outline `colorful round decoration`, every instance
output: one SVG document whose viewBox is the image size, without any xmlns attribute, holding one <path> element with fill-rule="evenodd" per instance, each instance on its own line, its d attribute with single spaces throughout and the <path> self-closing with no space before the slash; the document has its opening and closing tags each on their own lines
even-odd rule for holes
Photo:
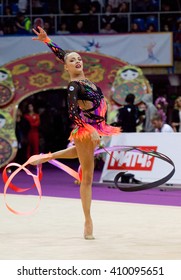
<svg viewBox="0 0 181 280">
<path fill-rule="evenodd" d="M 12 147 L 9 142 L 5 139 L 1 137 L 0 138 L 0 167 L 4 165 L 7 161 L 8 164 L 10 158 L 11 158 L 13 150 L 12 151 Z"/>
<path fill-rule="evenodd" d="M 0 107 L 2 107 L 8 104 L 12 99 L 14 95 L 14 94 L 9 87 L 2 84 L 0 84 Z"/>
</svg>

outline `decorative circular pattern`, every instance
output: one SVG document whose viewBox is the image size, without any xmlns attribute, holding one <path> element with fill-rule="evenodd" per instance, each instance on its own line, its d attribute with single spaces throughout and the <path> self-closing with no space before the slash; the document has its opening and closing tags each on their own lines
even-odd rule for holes
<svg viewBox="0 0 181 280">
<path fill-rule="evenodd" d="M 0 138 L 0 166 L 3 166 L 5 162 L 8 162 L 12 154 L 12 147 L 9 142 L 5 139 L 1 137 Z"/>
<path fill-rule="evenodd" d="M 1 107 L 9 103 L 13 97 L 14 95 L 10 88 L 2 84 L 0 84 L 0 107 Z"/>
</svg>

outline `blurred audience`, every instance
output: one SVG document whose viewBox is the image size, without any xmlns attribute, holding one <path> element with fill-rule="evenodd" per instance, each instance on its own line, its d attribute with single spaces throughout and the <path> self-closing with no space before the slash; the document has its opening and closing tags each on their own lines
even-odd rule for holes
<svg viewBox="0 0 181 280">
<path fill-rule="evenodd" d="M 128 32 L 132 33 L 139 32 L 154 32 L 158 31 L 171 32 L 175 33 L 174 37 L 176 57 L 180 57 L 180 34 L 177 34 L 180 30 L 178 21 L 180 16 L 181 5 L 180 1 L 158 0 L 94 0 L 61 1 L 61 2 L 54 0 L 32 0 L 32 4 L 30 6 L 30 1 L 24 0 L 8 1 L 3 11 L 3 17 L 1 20 L 1 30 L 0 35 L 12 35 L 14 34 L 23 35 L 31 33 L 32 18 L 42 18 L 46 26 L 49 35 L 57 34 L 82 33 L 90 34 L 102 32 L 111 33 L 117 32 L 122 33 Z M 69 28 L 61 31 L 58 22 L 62 22 L 62 17 L 60 21 L 59 20 L 60 15 L 63 15 L 63 22 L 66 23 Z M 111 28 L 114 32 L 103 30 L 107 28 L 107 24 L 111 24 Z M 78 22 L 83 22 L 83 27 L 76 26 Z M 160 16 L 157 13 L 151 14 L 151 12 L 157 12 L 161 12 Z M 14 14 L 18 17 L 14 21 Z M 50 19 L 46 18 L 48 13 Z M 134 14 L 130 14 L 130 12 L 134 12 Z M 150 21 L 149 17 L 154 21 Z M 43 26 L 41 22 L 39 26 Z M 72 16 L 68 15 L 65 14 L 72 14 Z M 33 26 L 36 25 L 33 21 Z"/>
<path fill-rule="evenodd" d="M 70 34 L 70 31 L 68 29 L 67 24 L 63 22 L 63 23 L 60 24 L 60 29 L 57 29 L 59 30 L 55 33 L 58 35 L 66 34 Z"/>
<path fill-rule="evenodd" d="M 26 15 L 20 12 L 17 15 L 15 23 L 17 29 L 16 34 L 21 35 L 26 35 L 31 33 L 31 21 L 29 17 L 25 16 Z"/>
<path fill-rule="evenodd" d="M 174 108 L 172 112 L 171 123 L 172 126 L 174 131 L 177 132 L 181 132 L 181 96 L 180 96 L 178 97 L 177 97 L 174 104 Z"/>
<path fill-rule="evenodd" d="M 164 122 L 161 115 L 160 114 L 156 114 L 152 117 L 151 121 L 154 128 L 154 132 L 164 132 L 162 133 L 169 132 L 174 132 L 174 131 L 170 125 Z"/>
<path fill-rule="evenodd" d="M 145 105 L 144 116 L 145 117 L 143 121 L 143 131 L 146 132 L 153 132 L 154 130 L 154 128 L 151 121 L 154 115 L 158 113 L 158 111 L 156 107 L 153 103 L 153 98 L 152 94 L 144 94 L 142 98 L 141 102 Z"/>
</svg>

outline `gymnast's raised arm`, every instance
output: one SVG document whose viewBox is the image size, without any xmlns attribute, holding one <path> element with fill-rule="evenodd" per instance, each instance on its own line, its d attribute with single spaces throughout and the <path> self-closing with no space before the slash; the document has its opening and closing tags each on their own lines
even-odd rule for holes
<svg viewBox="0 0 181 280">
<path fill-rule="evenodd" d="M 34 37 L 31 39 L 41 41 L 47 44 L 47 45 L 51 50 L 61 61 L 62 62 L 64 63 L 64 57 L 66 53 L 66 52 L 57 45 L 48 37 L 46 32 L 42 29 L 44 28 L 38 27 L 39 33 L 37 30 L 33 29 L 33 31 L 37 36 L 38 37 Z"/>
</svg>

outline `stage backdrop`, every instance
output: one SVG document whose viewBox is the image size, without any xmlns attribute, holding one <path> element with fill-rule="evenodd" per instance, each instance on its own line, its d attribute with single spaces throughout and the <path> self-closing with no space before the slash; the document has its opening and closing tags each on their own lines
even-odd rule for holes
<svg viewBox="0 0 181 280">
<path fill-rule="evenodd" d="M 147 33 L 127 34 L 101 35 L 67 35 L 51 36 L 49 37 L 65 50 L 73 50 L 87 52 L 94 52 L 110 56 L 112 56 L 125 61 L 129 64 L 140 66 L 169 66 L 173 65 L 173 50 L 172 33 L 160 32 L 148 34 Z M 0 37 L 0 66 L 10 61 L 20 57 L 30 55 L 41 52 L 47 51 L 47 46 L 40 42 L 32 41 L 31 36 L 15 36 L 11 37 Z"/>
<path fill-rule="evenodd" d="M 52 89 L 66 88 L 69 81 L 69 77 L 66 71 L 64 71 L 64 66 L 52 52 L 48 52 L 21 58 L 8 63 L 0 67 L 0 167 L 2 167 L 14 159 L 17 151 L 17 143 L 15 133 L 16 111 L 19 103 L 28 96 L 41 91 L 45 94 L 47 90 Z M 102 55 L 98 53 L 92 53 L 80 52 L 84 62 L 84 66 L 86 77 L 94 82 L 103 89 L 104 94 L 108 99 L 111 94 L 111 87 L 117 72 L 120 68 L 126 65 L 125 62 L 115 58 Z"/>
<path fill-rule="evenodd" d="M 113 181 L 115 176 L 121 171 L 128 171 L 128 173 L 134 174 L 136 179 L 140 180 L 143 182 L 150 182 L 161 178 L 170 172 L 172 167 L 167 163 L 157 158 L 151 157 L 151 156 L 132 151 L 126 153 L 119 151 L 111 152 L 111 156 L 107 154 L 105 163 L 101 177 L 100 182 L 107 181 Z M 181 164 L 180 166 L 181 152 L 180 146 L 181 140 L 181 133 L 122 133 L 117 136 L 113 136 L 109 145 L 111 146 L 116 146 L 120 145 L 131 146 L 153 150 L 164 154 L 171 158 L 175 165 L 176 171 L 174 175 L 167 183 L 174 184 L 181 184 Z"/>
</svg>

